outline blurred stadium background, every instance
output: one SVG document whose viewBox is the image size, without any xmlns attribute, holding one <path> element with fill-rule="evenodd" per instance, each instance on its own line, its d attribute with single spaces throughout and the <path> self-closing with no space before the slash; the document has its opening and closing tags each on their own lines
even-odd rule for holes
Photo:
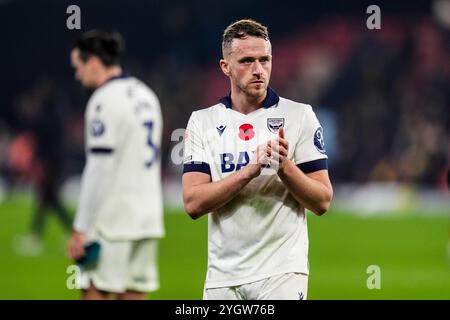
<svg viewBox="0 0 450 320">
<path fill-rule="evenodd" d="M 171 141 L 171 133 L 178 128 L 184 128 L 191 111 L 211 105 L 228 91 L 228 83 L 218 67 L 222 31 L 231 21 L 251 17 L 270 27 L 274 61 L 271 85 L 283 96 L 313 105 L 324 128 L 332 182 L 336 189 L 331 211 L 322 217 L 309 216 L 310 254 L 310 299 L 450 299 L 450 199 L 448 183 L 450 147 L 450 1 L 337 1 L 332 4 L 322 0 L 300 3 L 296 1 L 215 1 L 214 5 L 204 0 L 180 1 L 49 1 L 0 0 L 0 19 L 2 76 L 0 99 L 0 299 L 78 299 L 78 292 L 66 288 L 68 260 L 64 251 L 69 236 L 54 215 L 50 215 L 45 229 L 44 248 L 38 255 L 25 255 L 17 249 L 17 238 L 28 233 L 36 203 L 36 185 L 42 173 L 40 160 L 47 158 L 61 175 L 61 195 L 72 216 L 75 211 L 84 159 L 83 142 L 83 113 L 88 96 L 74 80 L 69 60 L 70 46 L 82 32 L 95 28 L 108 28 L 120 31 L 126 39 L 127 49 L 124 65 L 126 71 L 144 80 L 160 97 L 164 116 L 163 175 L 166 209 L 165 221 L 167 233 L 160 246 L 161 289 L 150 296 L 155 299 L 200 299 L 206 270 L 206 218 L 193 222 L 184 213 L 181 203 L 181 166 L 171 161 L 171 152 L 177 141 Z M 81 7 L 81 30 L 68 30 L 66 9 L 71 3 Z M 366 9 L 372 3 L 381 7 L 381 30 L 368 30 Z M 367 267 L 378 265 L 381 271 L 381 289 L 369 290 Z"/>
</svg>

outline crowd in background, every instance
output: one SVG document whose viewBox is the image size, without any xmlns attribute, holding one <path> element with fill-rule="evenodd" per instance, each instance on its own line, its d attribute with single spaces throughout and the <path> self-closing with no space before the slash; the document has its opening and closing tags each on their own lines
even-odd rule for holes
<svg viewBox="0 0 450 320">
<path fill-rule="evenodd" d="M 324 127 L 326 147 L 330 158 L 330 176 L 334 183 L 351 182 L 394 181 L 424 185 L 436 188 L 446 188 L 446 180 L 449 167 L 450 127 L 450 31 L 439 24 L 430 15 L 416 14 L 406 17 L 392 15 L 383 17 L 381 30 L 368 30 L 361 20 L 352 15 L 329 16 L 298 25 L 287 34 L 278 33 L 272 38 L 273 50 L 273 68 L 271 85 L 281 96 L 312 105 Z M 70 74 L 64 76 L 56 75 L 35 76 L 29 86 L 13 94 L 9 111 L 0 118 L 0 160 L 1 176 L 7 185 L 25 183 L 38 184 L 46 167 L 52 167 L 54 178 L 61 182 L 69 176 L 80 174 L 84 164 L 83 135 L 83 111 L 89 95 L 81 90 Z M 177 50 L 196 37 L 181 39 L 177 46 L 173 45 L 173 55 L 155 54 L 150 61 L 134 56 L 127 56 L 124 61 L 125 71 L 145 81 L 160 97 L 164 117 L 163 172 L 165 179 L 179 179 L 181 167 L 172 163 L 170 156 L 174 143 L 170 139 L 173 130 L 185 127 L 191 111 L 217 103 L 219 98 L 228 93 L 229 82 L 219 69 L 220 36 L 211 33 L 207 46 L 216 46 L 207 64 L 202 59 L 186 56 L 184 51 Z M 168 41 L 176 42 L 176 28 L 182 28 L 187 22 L 179 17 L 181 26 L 171 24 L 167 35 Z M 196 43 L 190 43 L 189 50 L 197 50 L 196 45 L 205 46 L 200 38 Z M 180 8 L 178 14 L 183 18 L 183 12 Z"/>
</svg>

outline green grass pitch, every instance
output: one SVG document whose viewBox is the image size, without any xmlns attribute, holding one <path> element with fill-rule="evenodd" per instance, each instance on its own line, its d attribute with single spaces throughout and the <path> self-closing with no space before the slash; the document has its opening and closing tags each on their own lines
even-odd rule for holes
<svg viewBox="0 0 450 320">
<path fill-rule="evenodd" d="M 429 217 L 420 217 L 409 215 L 365 218 L 331 212 L 321 217 L 308 215 L 310 246 L 310 271 L 308 299 L 450 299 L 450 261 L 447 255 L 449 220 L 445 216 Z M 65 272 L 71 262 L 65 255 L 67 237 L 53 215 L 47 221 L 44 252 L 38 257 L 26 257 L 17 255 L 12 248 L 14 236 L 27 232 L 33 206 L 30 200 L 14 197 L 0 204 L 0 299 L 78 299 L 79 291 L 67 289 L 66 282 L 69 275 Z M 193 221 L 186 215 L 168 211 L 165 216 L 166 236 L 160 243 L 159 251 L 160 289 L 149 296 L 154 299 L 201 299 L 207 260 L 207 217 Z M 378 265 L 381 271 L 381 288 L 369 290 L 366 285 L 369 275 L 366 268 L 371 265 Z"/>
</svg>

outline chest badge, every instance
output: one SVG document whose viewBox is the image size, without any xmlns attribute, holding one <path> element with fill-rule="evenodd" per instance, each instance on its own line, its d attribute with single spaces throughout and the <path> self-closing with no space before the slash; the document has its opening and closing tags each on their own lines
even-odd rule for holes
<svg viewBox="0 0 450 320">
<path fill-rule="evenodd" d="M 267 121 L 267 126 L 270 132 L 277 134 L 279 130 L 280 129 L 284 127 L 285 123 L 285 119 L 283 118 L 268 118 Z"/>
</svg>

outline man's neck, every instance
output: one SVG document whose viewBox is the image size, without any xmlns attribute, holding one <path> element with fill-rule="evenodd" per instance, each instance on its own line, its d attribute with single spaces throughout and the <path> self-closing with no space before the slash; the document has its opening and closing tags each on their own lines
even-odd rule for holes
<svg viewBox="0 0 450 320">
<path fill-rule="evenodd" d="M 111 79 L 119 76 L 122 74 L 122 68 L 119 66 L 115 66 L 107 69 L 100 75 L 99 76 L 97 83 L 97 88 L 101 86 Z"/>
<path fill-rule="evenodd" d="M 262 107 L 264 101 L 267 95 L 267 91 L 261 96 L 257 97 L 253 97 L 246 95 L 242 92 L 231 91 L 231 95 L 232 109 L 242 113 L 247 114 L 252 112 Z"/>
</svg>

